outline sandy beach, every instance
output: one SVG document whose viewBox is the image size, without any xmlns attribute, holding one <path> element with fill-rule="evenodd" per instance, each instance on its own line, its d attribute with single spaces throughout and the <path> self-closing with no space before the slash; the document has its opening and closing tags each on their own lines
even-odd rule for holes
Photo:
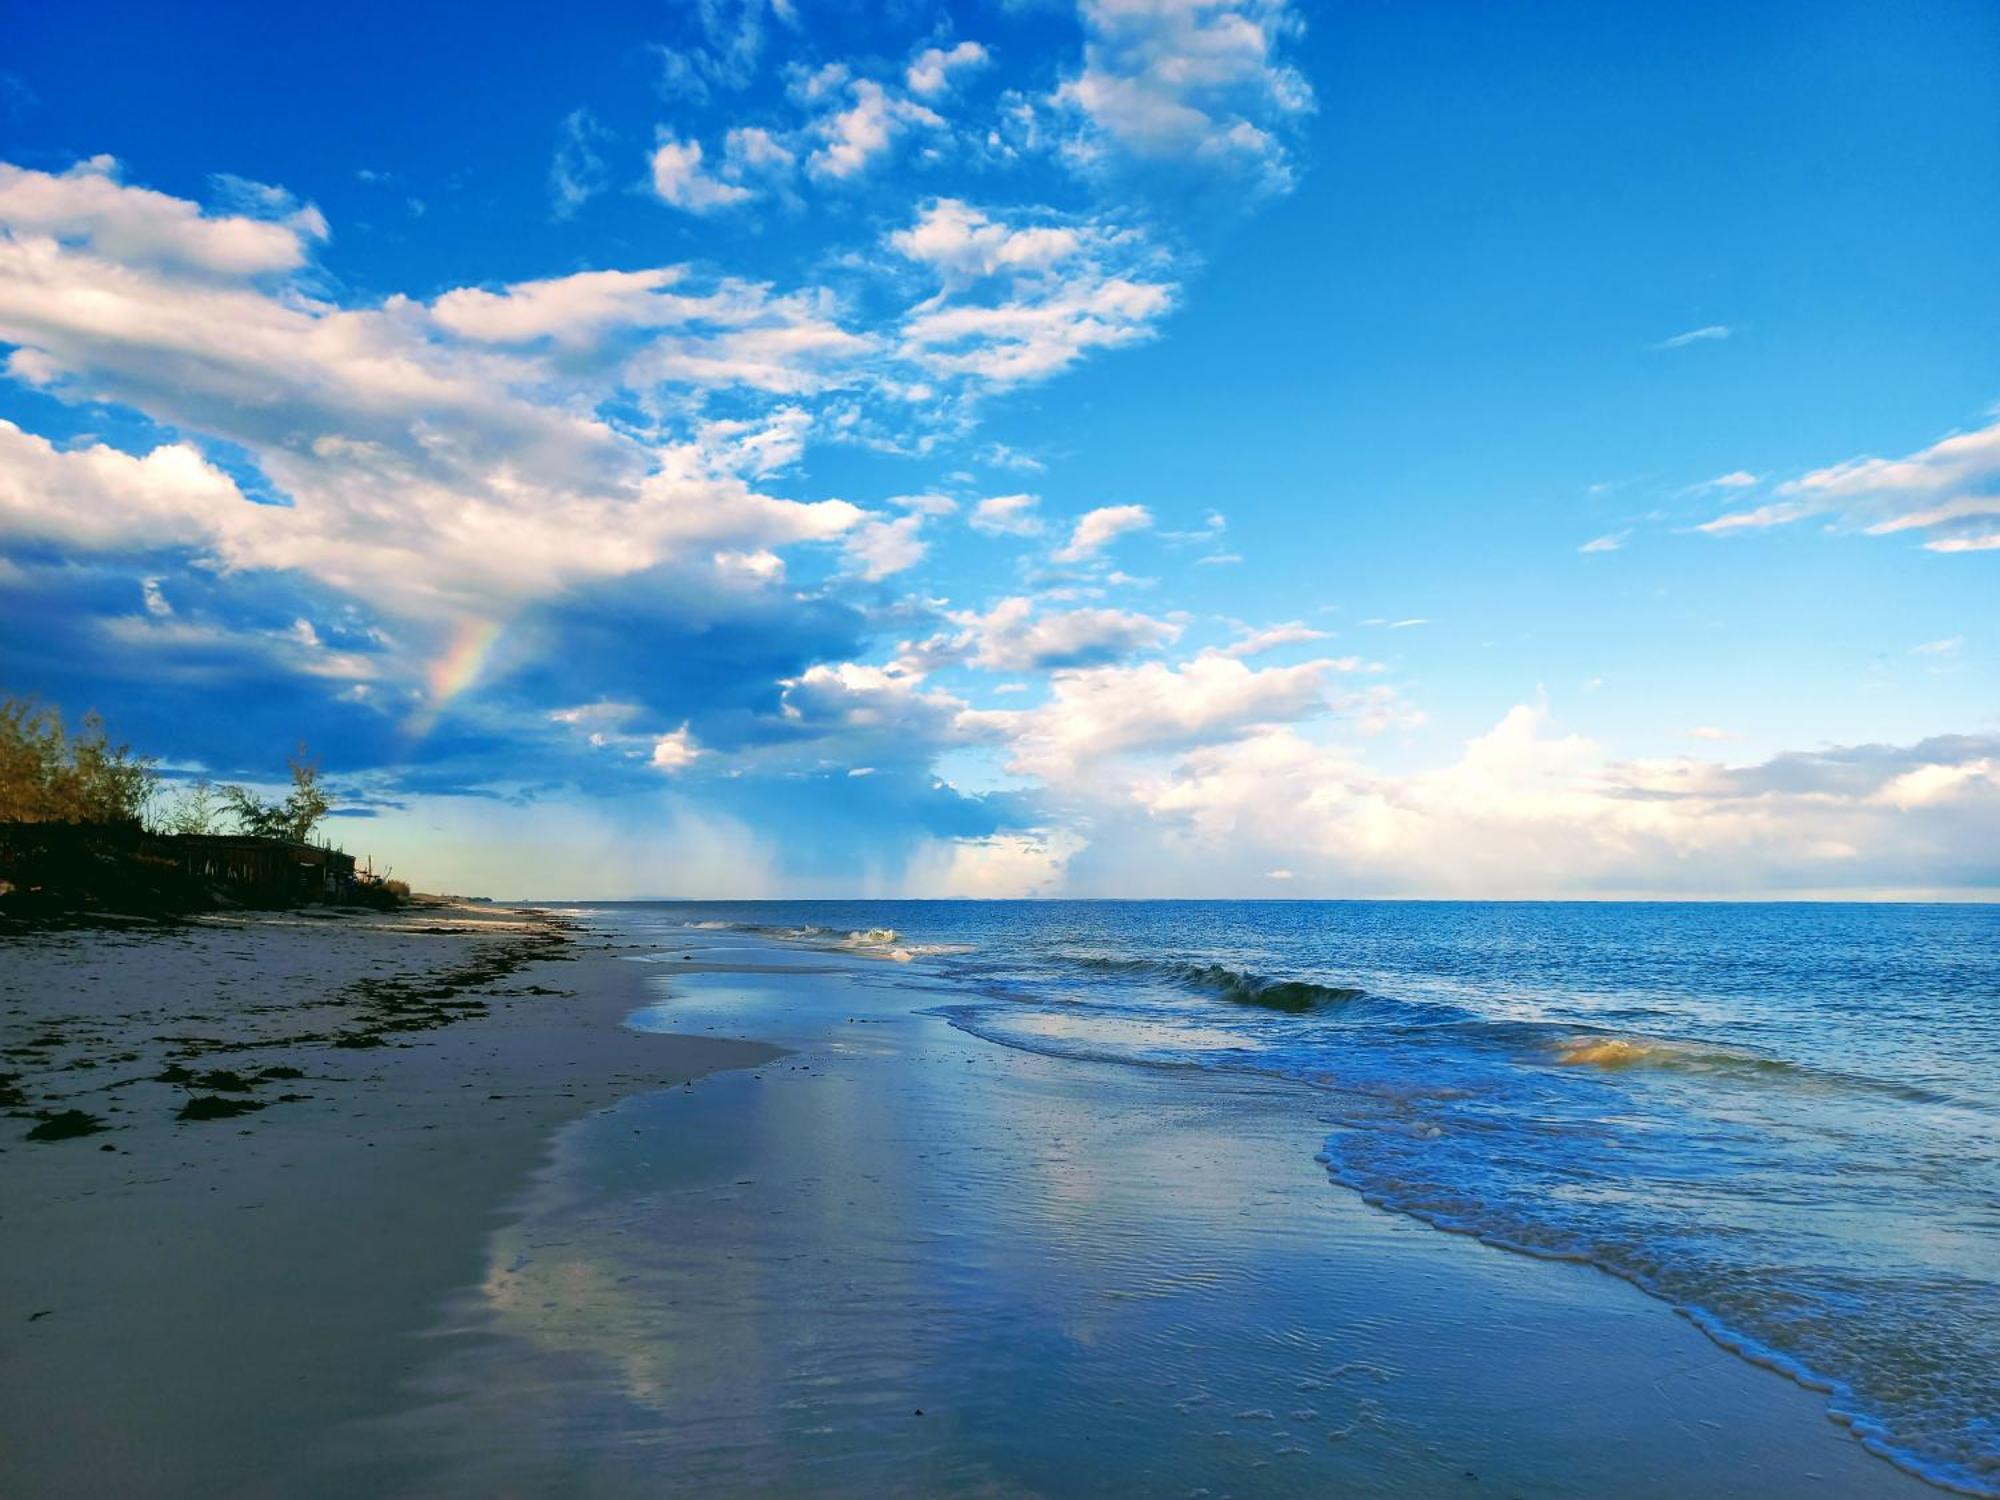
<svg viewBox="0 0 2000 1500">
<path fill-rule="evenodd" d="M 472 906 L 338 917 L 309 914 L 209 918 L 166 929 L 84 930 L 9 938 L 0 947 L 0 1053 L 26 1110 L 83 1110 L 104 1120 L 104 1133 L 43 1144 L 24 1139 L 34 1119 L 15 1116 L 0 1154 L 0 1492 L 10 1496 L 296 1494 L 325 1463 L 324 1435 L 394 1403 L 438 1300 L 479 1273 L 486 1235 L 542 1157 L 554 1128 L 634 1091 L 681 1085 L 715 1068 L 763 1060 L 769 1048 L 703 1038 L 637 1037 L 617 1024 L 643 998 L 637 971 L 597 944 L 573 942 L 543 915 Z M 193 1098 L 246 1100 L 265 1107 L 230 1118 L 177 1119 Z M 280 1069 L 243 1091 L 155 1080 L 177 1067 L 202 1080 L 221 1069 L 247 1080 Z"/>
<path fill-rule="evenodd" d="M 653 1494 L 1124 1494 L 1866 1497 L 1937 1493 L 1863 1450 L 1809 1391 L 1722 1350 L 1663 1304 L 1592 1268 L 1510 1255 L 1382 1211 L 1328 1182 L 1300 1140 L 1310 1092 L 1282 1081 L 1077 1062 L 994 1044 L 952 1023 L 957 990 L 914 965 L 717 933 L 658 934 L 617 918 L 469 907 L 384 916 L 216 918 L 165 931 L 75 932 L 12 940 L 0 961 L 0 1042 L 30 1107 L 95 1113 L 106 1130 L 46 1144 L 14 1132 L 0 1157 L 1 1491 L 10 1496 Z M 221 1097 L 265 1105 L 232 1118 L 177 1119 L 190 1100 Z M 216 1068 L 255 1084 L 221 1090 Z"/>
</svg>

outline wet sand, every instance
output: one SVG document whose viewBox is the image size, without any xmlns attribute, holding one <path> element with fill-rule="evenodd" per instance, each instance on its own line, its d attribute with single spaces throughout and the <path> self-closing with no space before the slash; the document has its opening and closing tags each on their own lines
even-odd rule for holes
<svg viewBox="0 0 2000 1500">
<path fill-rule="evenodd" d="M 1312 1161 L 1320 1107 L 1309 1091 L 1273 1079 L 1075 1061 L 998 1047 L 927 1013 L 955 998 L 896 965 L 757 945 L 729 936 L 663 955 L 644 1026 L 773 1042 L 789 1050 L 778 1062 L 681 1091 L 640 1095 L 569 1128 L 516 1216 L 491 1241 L 483 1276 L 450 1304 L 402 1412 L 354 1425 L 327 1494 L 1212 1495 L 1917 1497 L 1939 1493 L 1871 1455 L 1826 1416 L 1820 1397 L 1721 1349 L 1664 1305 L 1593 1269 L 1514 1256 L 1366 1206 Z"/>
<path fill-rule="evenodd" d="M 0 939 L 0 1069 L 17 1095 L 0 1141 L 0 1487 L 6 1497 L 283 1495 L 313 1492 L 338 1465 L 347 1424 L 402 1404 L 401 1385 L 428 1354 L 420 1335 L 448 1293 L 480 1275 L 486 1242 L 563 1124 L 638 1090 L 654 1091 L 771 1055 L 757 1044 L 631 1034 L 618 1023 L 642 998 L 640 972 L 596 941 L 567 939 L 548 918 L 498 907 L 376 915 L 216 918 L 171 929 L 91 930 Z M 103 1133 L 45 1143 L 25 1139 L 38 1115 L 72 1110 L 97 1116 Z M 232 1117 L 178 1119 L 196 1099 L 263 1105 Z"/>
</svg>

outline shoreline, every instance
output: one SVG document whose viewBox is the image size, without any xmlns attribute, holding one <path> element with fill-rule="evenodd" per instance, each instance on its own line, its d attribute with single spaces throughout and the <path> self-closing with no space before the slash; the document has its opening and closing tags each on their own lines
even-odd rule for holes
<svg viewBox="0 0 2000 1500">
<path fill-rule="evenodd" d="M 0 1155 L 0 1398 L 10 1437 L 0 1448 L 0 1493 L 161 1495 L 229 1493 L 295 1493 L 319 1469 L 326 1440 L 344 1424 L 393 1407 L 437 1305 L 478 1274 L 486 1243 L 567 1123 L 630 1095 L 765 1061 L 772 1049 L 703 1037 L 640 1037 L 620 1024 L 644 999 L 642 969 L 546 914 L 482 904 L 329 920 L 311 916 L 203 918 L 165 930 L 40 933 L 7 941 L 0 983 L 0 1046 L 29 1106 L 89 1109 L 112 1128 L 86 1138 L 26 1141 L 29 1119 L 10 1119 Z M 236 1118 L 176 1119 L 194 1097 L 263 1105 Z M 250 1086 L 230 1092 L 202 1087 L 219 1070 Z M 195 1081 L 161 1081 L 177 1065 Z"/>
<path fill-rule="evenodd" d="M 1514 1494 L 1891 1495 L 1939 1492 L 1837 1426 L 1812 1391 L 1724 1346 L 1677 1309 L 1596 1265 L 1510 1253 L 1367 1201 L 1298 1151 L 1303 1090 L 1272 1077 L 1214 1079 L 1026 1050 L 953 1020 L 951 980 L 849 951 L 803 949 L 716 931 L 652 935 L 612 919 L 482 905 L 335 920 L 307 916 L 207 919 L 169 933 L 75 932 L 0 946 L 0 1052 L 38 1051 L 47 1108 L 100 1092 L 126 1101 L 106 1134 L 45 1144 L 0 1138 L 0 1493 L 170 1495 L 652 1493 L 669 1469 L 703 1494 L 757 1482 L 827 1493 L 1151 1491 L 1184 1473 L 1265 1493 Z M 215 1063 L 250 1076 L 261 1108 L 236 1119 L 176 1120 Z M 791 1371 L 837 1355 L 846 1374 L 799 1387 Z M 1046 1410 L 1019 1405 L 1022 1382 L 1064 1393 Z M 832 1392 L 829 1423 L 791 1428 Z M 910 1408 L 932 1417 L 911 1448 Z"/>
<path fill-rule="evenodd" d="M 1592 1266 L 1512 1255 L 1363 1202 L 1297 1148 L 1314 1099 L 1298 1083 L 1050 1056 L 978 1037 L 949 1019 L 950 982 L 848 953 L 768 946 L 735 934 L 700 933 L 663 942 L 653 1005 L 633 1023 L 773 1041 L 787 1049 L 783 1066 L 731 1074 L 700 1090 L 641 1094 L 563 1129 L 553 1160 L 491 1243 L 485 1270 L 430 1331 L 435 1352 L 396 1417 L 355 1430 L 346 1476 L 361 1494 L 652 1493 L 669 1472 L 691 1493 L 1214 1493 L 1553 1496 L 1922 1496 L 1939 1490 L 1871 1453 L 1831 1421 L 1814 1393 L 1726 1351 L 1660 1301 Z"/>
</svg>

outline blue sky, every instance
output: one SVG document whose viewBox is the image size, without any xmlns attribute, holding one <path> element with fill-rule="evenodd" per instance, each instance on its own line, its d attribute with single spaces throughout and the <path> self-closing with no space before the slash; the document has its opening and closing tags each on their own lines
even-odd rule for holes
<svg viewBox="0 0 2000 1500">
<path fill-rule="evenodd" d="M 1993 650 L 2000 521 L 2000 321 L 1990 255 L 2000 217 L 2000 17 L 1982 4 L 1512 7 L 1154 0 L 932 7 L 711 2 L 532 17 L 469 7 L 286 15 L 260 8 L 44 7 L 8 20 L 0 110 L 0 687 L 102 711 L 178 776 L 265 777 L 303 734 L 347 801 L 342 841 L 432 885 L 531 894 L 1593 895 L 1992 892 L 2000 865 L 2000 715 Z"/>
</svg>

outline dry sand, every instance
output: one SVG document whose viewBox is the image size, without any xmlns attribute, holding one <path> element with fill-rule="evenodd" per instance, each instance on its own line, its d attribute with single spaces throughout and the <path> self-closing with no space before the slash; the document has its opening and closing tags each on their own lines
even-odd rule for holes
<svg viewBox="0 0 2000 1500">
<path fill-rule="evenodd" d="M 465 906 L 394 913 L 210 918 L 174 927 L 0 937 L 0 1073 L 13 1114 L 0 1121 L 0 1496 L 287 1494 L 318 1469 L 330 1432 L 393 1405 L 441 1297 L 480 1274 L 484 1241 L 538 1163 L 556 1126 L 625 1095 L 768 1059 L 773 1049 L 740 1041 L 633 1034 L 618 1023 L 643 1000 L 641 967 L 537 912 Z M 98 1118 L 102 1132 L 49 1142 L 27 1139 L 40 1117 L 75 1110 Z M 202 1099 L 263 1106 L 203 1120 L 179 1117 Z"/>
</svg>

